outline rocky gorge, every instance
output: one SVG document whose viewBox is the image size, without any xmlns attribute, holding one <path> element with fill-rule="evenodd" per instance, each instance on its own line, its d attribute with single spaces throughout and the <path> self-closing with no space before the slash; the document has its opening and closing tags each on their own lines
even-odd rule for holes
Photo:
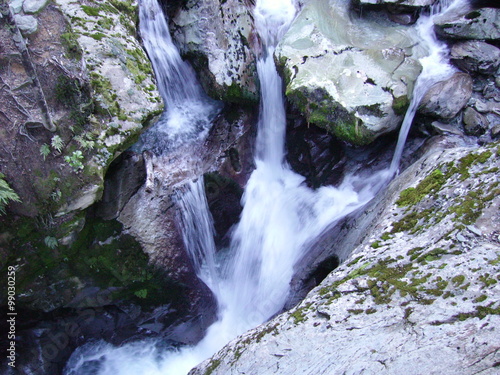
<svg viewBox="0 0 500 375">
<path fill-rule="evenodd" d="M 74 349 L 97 338 L 117 344 L 155 336 L 180 346 L 197 342 L 217 316 L 213 293 L 199 279 L 182 241 L 178 195 L 189 181 L 204 176 L 205 193 L 214 222 L 216 246 L 226 248 L 234 224 L 240 219 L 242 193 L 255 166 L 253 158 L 260 97 L 256 63 L 262 52 L 262 41 L 256 32 L 252 1 L 164 1 L 172 37 L 184 59 L 191 63 L 205 92 L 221 105 L 205 138 L 164 153 L 130 148 L 147 129 L 154 128 L 164 108 L 153 69 L 143 48 L 137 1 L 2 1 L 1 36 L 1 180 L 0 252 L 2 269 L 16 267 L 18 368 L 23 373 L 60 374 Z M 499 365 L 498 314 L 499 201 L 498 174 L 500 121 L 499 40 L 499 10 L 487 3 L 465 4 L 435 20 L 434 31 L 447 46 L 455 72 L 429 89 L 420 103 L 404 153 L 401 174 L 368 205 L 319 237 L 312 255 L 297 264 L 286 311 L 229 344 L 191 373 L 478 373 L 493 374 Z M 298 3 L 300 10 L 276 48 L 274 59 L 283 80 L 287 107 L 287 161 L 313 188 L 338 183 L 346 170 L 387 162 L 391 157 L 397 131 L 411 101 L 425 51 L 417 37 L 415 23 L 433 1 L 306 1 Z M 2 283 L 1 305 L 6 305 L 6 286 Z M 187 157 L 195 147 L 197 158 Z"/>
</svg>

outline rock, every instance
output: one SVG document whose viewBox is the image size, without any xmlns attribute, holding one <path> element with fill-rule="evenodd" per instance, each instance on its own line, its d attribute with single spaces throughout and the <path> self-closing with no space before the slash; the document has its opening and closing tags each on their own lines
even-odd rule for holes
<svg viewBox="0 0 500 375">
<path fill-rule="evenodd" d="M 466 105 L 472 94 L 472 80 L 469 74 L 457 72 L 448 79 L 434 84 L 427 92 L 422 99 L 418 109 L 419 113 L 433 116 L 445 119 L 450 119 L 457 115 L 460 110 Z"/>
<path fill-rule="evenodd" d="M 211 97 L 228 102 L 245 103 L 258 103 L 259 90 L 256 69 L 256 59 L 252 49 L 254 43 L 253 26 L 253 17 L 250 9 L 243 0 L 232 0 L 217 2 L 209 0 L 197 1 L 191 0 L 178 10 L 177 14 L 172 18 L 173 30 L 172 36 L 182 53 L 194 66 L 205 90 Z"/>
<path fill-rule="evenodd" d="M 471 135 L 478 136 L 484 133 L 488 128 L 488 120 L 482 115 L 470 107 L 467 107 L 464 112 L 463 119 L 464 127 L 466 134 Z"/>
<path fill-rule="evenodd" d="M 37 13 L 41 11 L 47 4 L 49 0 L 24 0 L 23 9 L 24 12 L 30 14 Z"/>
<path fill-rule="evenodd" d="M 452 148 L 448 150 L 434 150 L 398 177 L 383 194 L 385 198 L 370 208 L 376 218 L 350 257 L 333 272 L 296 307 L 232 341 L 211 358 L 191 371 L 189 375 L 214 374 L 268 374 L 272 368 L 283 374 L 327 373 L 331 374 L 378 373 L 396 374 L 419 373 L 449 373 L 464 375 L 476 372 L 495 373 L 498 356 L 492 355 L 498 346 L 497 327 L 500 323 L 497 274 L 500 244 L 488 238 L 498 230 L 500 195 L 490 190 L 496 184 L 499 161 L 491 149 Z M 458 223 L 462 226 L 473 226 L 483 236 L 461 234 L 457 228 Z M 432 194 L 418 193 L 425 186 L 431 187 Z M 464 208 L 464 202 L 472 200 L 470 210 Z M 472 191 L 480 192 L 474 200 Z M 441 170 L 445 164 L 451 168 Z M 484 189 L 474 190 L 484 184 Z M 466 164 L 468 169 L 459 171 Z"/>
<path fill-rule="evenodd" d="M 36 18 L 32 16 L 28 15 L 24 15 L 16 14 L 14 18 L 16 25 L 23 34 L 26 35 L 32 34 L 36 32 L 38 28 L 38 22 Z"/>
<path fill-rule="evenodd" d="M 23 5 L 23 1 L 25 0 L 12 0 L 11 2 L 10 0 L 9 6 L 13 14 L 17 14 L 21 12 Z"/>
<path fill-rule="evenodd" d="M 103 195 L 96 208 L 97 215 L 106 220 L 115 219 L 119 214 L 132 195 L 135 194 L 140 187 L 144 182 L 146 178 L 146 172 L 145 163 L 142 155 L 131 152 L 125 152 L 117 158 L 109 168 L 105 178 Z"/>
<path fill-rule="evenodd" d="M 276 59 L 285 79 L 287 98 L 310 122 L 328 130 L 340 139 L 356 145 L 368 144 L 380 135 L 396 129 L 400 124 L 410 100 L 413 84 L 421 69 L 420 64 L 410 56 L 413 43 L 411 28 L 381 26 L 377 23 L 357 18 L 356 23 L 351 23 L 347 4 L 337 2 L 334 8 L 325 3 L 314 1 L 306 4 L 294 21 L 278 46 L 275 55 Z M 384 35 L 384 39 L 379 38 L 378 35 Z"/>
<path fill-rule="evenodd" d="M 500 49 L 490 44 L 480 41 L 467 41 L 463 42 L 459 42 L 453 45 L 451 49 L 450 57 L 454 64 L 463 70 L 470 72 L 477 72 L 489 75 L 493 75 L 497 70 L 500 64 Z"/>
<path fill-rule="evenodd" d="M 491 40 L 492 41 L 500 39 L 500 9 L 487 8 L 474 10 L 465 14 L 454 12 L 450 14 L 445 14 L 435 20 L 435 29 L 438 35 L 444 38 L 453 39 Z"/>
<path fill-rule="evenodd" d="M 491 136 L 493 139 L 497 139 L 500 138 L 500 123 L 495 125 L 491 128 Z"/>
<path fill-rule="evenodd" d="M 463 135 L 463 133 L 456 127 L 452 125 L 439 122 L 440 121 L 434 121 L 431 123 L 431 127 L 439 134 L 447 134 Z"/>
</svg>

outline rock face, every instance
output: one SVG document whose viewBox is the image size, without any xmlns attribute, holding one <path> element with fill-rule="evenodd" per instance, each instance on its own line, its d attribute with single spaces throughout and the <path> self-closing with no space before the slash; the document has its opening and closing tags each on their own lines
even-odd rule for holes
<svg viewBox="0 0 500 375">
<path fill-rule="evenodd" d="M 446 119 L 450 119 L 456 116 L 459 112 L 466 105 L 472 94 L 472 79 L 468 74 L 457 72 L 448 79 L 434 84 L 427 92 L 422 99 L 418 111 L 422 114 L 432 115 L 433 116 Z"/>
<path fill-rule="evenodd" d="M 326 129 L 341 139 L 356 145 L 368 144 L 380 135 L 396 129 L 400 124 L 410 99 L 414 81 L 420 72 L 420 65 L 413 56 L 411 47 L 414 43 L 411 37 L 411 29 L 387 24 L 381 26 L 379 22 L 361 19 L 351 23 L 349 9 L 345 2 L 335 1 L 329 5 L 320 1 L 313 0 L 306 4 L 277 48 L 276 59 L 283 72 L 286 85 L 286 95 L 289 101 L 302 112 L 309 122 Z"/>
<path fill-rule="evenodd" d="M 93 214 L 84 211 L 102 196 L 104 176 L 112 160 L 133 143 L 142 130 L 163 107 L 154 83 L 151 66 L 136 36 L 135 26 L 137 2 L 96 1 L 89 5 L 64 0 L 51 2 L 26 0 L 11 2 L 9 8 L 2 6 L 0 36 L 2 43 L 0 70 L 1 88 L 0 135 L 3 145 L 0 149 L 1 171 L 21 201 L 9 204 L 6 215 L 0 217 L 0 246 L 2 254 L 1 266 L 8 264 L 15 266 L 23 286 L 20 290 L 19 305 L 27 308 L 49 311 L 70 304 L 75 307 L 88 296 L 104 290 L 119 299 L 116 292 L 136 279 L 138 283 L 128 291 L 130 295 L 148 288 L 135 289 L 142 276 L 129 270 L 132 257 L 149 275 L 152 271 L 140 247 L 130 236 L 121 237 L 117 222 L 97 223 Z M 32 17 L 39 27 L 28 33 L 17 21 L 20 17 Z M 114 274 L 107 268 L 112 262 L 120 265 Z M 122 272 L 129 275 L 122 279 L 115 277 Z M 101 245 L 101 257 L 95 253 Z M 77 234 L 82 231 L 91 238 Z"/>
<path fill-rule="evenodd" d="M 500 9 L 488 8 L 484 8 L 469 12 L 465 14 L 457 13 L 446 15 L 435 21 L 436 31 L 439 35 L 446 38 L 461 39 L 486 40 L 492 40 L 500 39 Z"/>
<path fill-rule="evenodd" d="M 499 314 L 498 283 L 500 244 L 498 229 L 500 201 L 496 171 L 499 165 L 498 143 L 481 149 L 459 148 L 433 151 L 410 168 L 391 184 L 382 203 L 373 207 L 375 221 L 347 261 L 331 274 L 294 309 L 243 335 L 226 346 L 211 359 L 191 371 L 190 375 L 209 373 L 214 374 L 307 374 L 330 373 L 447 374 L 496 373 L 499 342 L 498 327 L 500 320 Z"/>
<path fill-rule="evenodd" d="M 481 73 L 488 75 L 494 74 L 497 70 L 500 64 L 500 49 L 490 44 L 480 41 L 466 41 L 464 42 L 459 42 L 453 45 L 451 49 L 450 57 L 454 64 L 466 71 Z"/>
<path fill-rule="evenodd" d="M 171 21 L 173 38 L 177 43 L 181 52 L 193 65 L 206 92 L 213 98 L 229 102 L 246 103 L 258 103 L 258 82 L 256 68 L 256 59 L 252 49 L 255 37 L 253 33 L 253 20 L 248 1 L 242 0 L 215 1 L 209 0 L 197 1 L 188 0 L 177 12 Z"/>
</svg>

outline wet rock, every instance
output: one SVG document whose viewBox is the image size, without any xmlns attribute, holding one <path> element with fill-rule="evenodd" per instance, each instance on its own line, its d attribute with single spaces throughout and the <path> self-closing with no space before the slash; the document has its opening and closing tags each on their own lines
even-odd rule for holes
<svg viewBox="0 0 500 375">
<path fill-rule="evenodd" d="M 437 34 L 444 38 L 451 39 L 461 39 L 490 40 L 492 41 L 500 39 L 500 9 L 488 8 L 481 8 L 483 9 L 474 10 L 464 14 L 459 12 L 455 12 L 444 15 L 435 20 L 435 27 Z"/>
<path fill-rule="evenodd" d="M 18 14 L 13 17 L 17 26 L 22 33 L 26 35 L 32 34 L 36 32 L 38 28 L 38 22 L 36 18 L 32 16 L 28 15 L 22 15 Z"/>
<path fill-rule="evenodd" d="M 466 41 L 457 43 L 452 46 L 450 57 L 454 64 L 460 68 L 468 72 L 476 72 L 491 75 L 496 72 L 500 64 L 500 49 L 490 44 L 480 41 Z"/>
<path fill-rule="evenodd" d="M 496 350 L 496 327 L 500 322 L 496 279 L 499 245 L 495 240 L 500 196 L 494 193 L 472 212 L 464 212 L 462 203 L 472 198 L 471 191 L 479 191 L 481 199 L 491 194 L 489 188 L 474 190 L 480 186 L 496 187 L 498 159 L 490 149 L 455 148 L 445 150 L 434 150 L 398 177 L 365 213 L 371 224 L 367 231 L 358 232 L 358 245 L 350 248 L 355 251 L 296 307 L 232 341 L 211 358 L 192 370 L 191 375 L 204 374 L 207 370 L 214 374 L 268 374 L 270 369 L 279 368 L 279 373 L 289 374 L 316 373 L 409 373 L 417 366 L 420 372 L 454 373 L 464 375 L 477 371 L 494 373 L 498 358 L 490 354 Z M 469 161 L 468 178 L 457 170 L 435 184 L 427 185 L 447 163 L 458 165 L 465 160 Z M 418 195 L 422 199 L 409 205 L 401 201 L 401 197 L 419 190 L 418 186 L 433 186 L 433 194 Z M 457 222 L 475 231 L 457 229 Z"/>
<path fill-rule="evenodd" d="M 471 135 L 478 136 L 485 133 L 488 128 L 488 120 L 482 115 L 470 107 L 467 107 L 464 112 L 463 119 L 464 127 L 466 134 Z"/>
<path fill-rule="evenodd" d="M 185 56 L 194 66 L 205 90 L 211 97 L 228 102 L 245 103 L 254 103 L 258 101 L 259 92 L 256 68 L 256 58 L 253 51 L 254 38 L 252 11 L 243 0 L 232 0 L 217 2 L 208 0 L 198 1 L 190 0 L 185 3 L 172 18 L 173 37 L 180 49 L 181 54 Z"/>
<path fill-rule="evenodd" d="M 23 5 L 23 1 L 25 0 L 12 0 L 9 4 L 9 6 L 13 14 L 16 14 L 21 12 Z"/>
<path fill-rule="evenodd" d="M 366 145 L 382 134 L 392 131 L 399 126 L 410 100 L 413 84 L 421 69 L 419 63 L 410 55 L 413 42 L 411 29 L 400 27 L 385 27 L 369 20 L 357 19 L 355 23 L 351 21 L 348 6 L 344 3 L 336 3 L 334 7 L 320 2 L 311 2 L 306 4 L 291 26 L 276 50 L 276 59 L 285 79 L 287 98 L 306 118 L 311 123 L 326 129 L 340 139 L 356 145 Z M 384 35 L 384 39 L 378 38 L 379 31 Z M 332 22 L 337 27 L 331 28 Z"/>
<path fill-rule="evenodd" d="M 472 94 L 472 79 L 468 74 L 457 72 L 448 79 L 434 84 L 427 92 L 422 99 L 418 110 L 419 113 L 441 118 L 446 119 L 450 119 L 457 115 L 460 110 L 466 105 Z"/>
</svg>

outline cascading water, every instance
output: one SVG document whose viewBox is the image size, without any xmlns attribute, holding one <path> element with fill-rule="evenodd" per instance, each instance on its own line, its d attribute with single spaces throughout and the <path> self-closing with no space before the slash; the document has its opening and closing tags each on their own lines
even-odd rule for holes
<svg viewBox="0 0 500 375">
<path fill-rule="evenodd" d="M 240 221 L 234 230 L 229 250 L 216 253 L 211 220 L 207 205 L 202 178 L 189 184 L 178 196 L 178 203 L 183 214 L 181 223 L 185 243 L 200 277 L 212 290 L 217 300 L 219 309 L 218 320 L 208 329 L 204 338 L 195 347 L 185 347 L 178 350 L 166 348 L 159 340 L 143 341 L 116 348 L 106 343 L 92 343 L 76 350 L 66 367 L 65 375 L 103 374 L 136 375 L 185 374 L 194 366 L 211 355 L 239 334 L 267 320 L 282 309 L 287 298 L 295 264 L 307 252 L 312 241 L 330 226 L 350 213 L 366 204 L 397 170 L 407 132 L 421 97 L 431 83 L 449 73 L 449 67 L 435 75 L 435 65 L 424 66 L 423 76 L 416 85 L 417 89 L 405 123 L 391 167 L 366 177 L 347 176 L 339 187 L 325 187 L 315 190 L 307 188 L 303 177 L 293 172 L 284 160 L 285 152 L 284 142 L 286 123 L 282 84 L 273 61 L 273 50 L 295 15 L 293 0 L 257 0 L 254 14 L 257 28 L 263 43 L 262 55 L 257 64 L 261 87 L 261 105 L 256 148 L 255 169 L 248 182 L 242 201 L 244 206 Z M 179 94 L 173 76 L 185 82 L 178 52 L 160 44 L 160 39 L 172 41 L 162 25 L 158 34 L 161 13 L 155 0 L 142 0 L 141 5 L 141 30 L 153 64 L 167 65 L 164 72 L 155 67 L 159 82 L 168 82 L 161 93 L 166 96 L 165 103 L 179 116 L 185 116 L 186 96 L 202 104 L 206 102 L 198 87 L 187 93 Z M 443 55 L 440 47 L 432 50 L 429 60 Z M 421 29 L 429 28 L 428 21 L 421 21 Z M 163 58 L 159 50 L 164 50 L 168 56 Z"/>
<path fill-rule="evenodd" d="M 465 1 L 459 0 L 440 0 L 430 7 L 430 14 L 427 16 L 421 16 L 418 21 L 417 29 L 422 46 L 428 51 L 427 55 L 419 60 L 422 66 L 422 71 L 416 81 L 412 99 L 403 121 L 399 134 L 398 141 L 389 171 L 391 177 L 398 172 L 398 170 L 405 143 L 413 120 L 421 100 L 425 94 L 433 84 L 446 79 L 455 71 L 448 62 L 447 53 L 448 50 L 446 44 L 438 40 L 433 32 L 434 18 L 453 6 L 456 7 Z"/>
<path fill-rule="evenodd" d="M 177 145 L 191 139 L 203 138 L 207 133 L 213 118 L 219 110 L 217 103 L 207 97 L 197 80 L 195 73 L 189 64 L 182 59 L 170 36 L 167 21 L 157 0 L 140 0 L 139 15 L 141 33 L 145 48 L 152 63 L 155 73 L 159 90 L 165 105 L 165 111 L 157 124 L 142 135 L 139 141 L 134 147 L 137 152 L 146 149 L 152 149 L 155 153 L 160 154 L 170 150 Z"/>
</svg>

